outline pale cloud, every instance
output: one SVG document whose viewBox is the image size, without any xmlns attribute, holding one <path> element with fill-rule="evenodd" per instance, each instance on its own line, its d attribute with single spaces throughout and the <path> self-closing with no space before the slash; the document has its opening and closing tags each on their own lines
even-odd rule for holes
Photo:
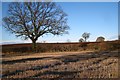
<svg viewBox="0 0 120 80">
<path fill-rule="evenodd" d="M 118 40 L 118 35 L 114 35 L 110 37 L 109 36 L 108 40 Z"/>
<path fill-rule="evenodd" d="M 31 43 L 33 42 L 29 39 L 27 40 L 20 40 L 24 43 Z"/>
<path fill-rule="evenodd" d="M 19 40 L 0 40 L 0 44 L 11 44 L 24 43 L 32 43 L 31 40 L 21 40 L 17 39 Z"/>
</svg>

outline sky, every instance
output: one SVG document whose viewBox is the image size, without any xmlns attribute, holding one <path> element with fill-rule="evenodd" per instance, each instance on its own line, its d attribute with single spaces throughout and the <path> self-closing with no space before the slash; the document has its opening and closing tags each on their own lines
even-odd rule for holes
<svg viewBox="0 0 120 80">
<path fill-rule="evenodd" d="M 67 42 L 68 38 L 70 42 L 78 42 L 78 41 L 81 37 L 84 32 L 86 32 L 90 33 L 90 38 L 87 40 L 91 42 L 96 41 L 97 37 L 101 36 L 105 37 L 106 42 L 107 41 L 119 39 L 117 38 L 118 32 L 118 3 L 116 2 L 57 2 L 56 4 L 61 6 L 64 12 L 68 14 L 67 19 L 68 17 L 68 23 L 67 23 L 69 26 L 70 27 L 69 34 L 65 34 L 62 36 L 47 35 L 43 35 L 45 36 L 39 38 L 37 42 L 41 42 L 45 41 L 49 43 L 54 42 Z M 0 30 L 2 30 L 2 40 L 1 38 L 0 42 L 7 42 L 24 43 L 28 43 L 32 41 L 28 40 L 26 41 L 20 38 L 16 38 L 14 34 L 11 34 L 4 29 L 5 28 L 1 26 Z M 8 7 L 8 2 L 2 2 L 2 18 L 9 15 L 7 13 Z"/>
</svg>

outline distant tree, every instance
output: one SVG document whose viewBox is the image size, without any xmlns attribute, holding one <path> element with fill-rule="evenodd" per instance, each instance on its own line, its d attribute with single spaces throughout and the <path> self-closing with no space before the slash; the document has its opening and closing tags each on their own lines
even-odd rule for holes
<svg viewBox="0 0 120 80">
<path fill-rule="evenodd" d="M 82 34 L 82 38 L 83 36 L 85 43 L 90 36 L 90 33 L 85 32 Z"/>
<path fill-rule="evenodd" d="M 16 34 L 17 37 L 21 37 L 25 39 L 25 40 L 29 38 L 32 41 L 34 50 L 36 50 L 36 42 L 41 35 L 42 37 L 42 35 L 50 33 L 54 35 L 60 35 L 66 33 L 68 33 L 69 26 L 67 24 L 67 14 L 64 12 L 63 11 L 60 7 L 61 6 L 57 6 L 54 2 L 12 2 L 9 4 L 9 8 L 8 11 L 9 15 L 8 16 L 3 18 L 3 25 L 6 29 L 12 33 Z"/>
<path fill-rule="evenodd" d="M 105 38 L 101 36 L 97 38 L 96 41 L 97 42 L 101 42 L 105 40 Z"/>
<path fill-rule="evenodd" d="M 67 39 L 67 42 L 71 42 L 70 39 Z"/>
<path fill-rule="evenodd" d="M 81 38 L 80 37 L 79 42 L 84 42 L 84 40 L 85 39 Z"/>
<path fill-rule="evenodd" d="M 46 41 L 43 41 L 43 43 L 46 43 Z"/>
</svg>

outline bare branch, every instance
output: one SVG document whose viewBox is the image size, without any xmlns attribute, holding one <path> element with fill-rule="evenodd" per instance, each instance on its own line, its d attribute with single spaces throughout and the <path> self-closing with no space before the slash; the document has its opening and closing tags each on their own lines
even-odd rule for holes
<svg viewBox="0 0 120 80">
<path fill-rule="evenodd" d="M 62 10 L 60 6 L 58 6 L 53 2 L 22 2 L 20 3 L 16 2 L 12 2 L 9 6 L 9 7 L 8 11 L 9 15 L 8 17 L 4 17 L 3 19 L 4 27 L 9 31 L 16 34 L 18 37 L 21 36 L 25 37 L 26 38 L 24 39 L 29 38 L 35 43 L 37 39 L 41 36 L 45 34 L 50 33 L 54 35 L 60 35 L 66 33 L 69 28 L 69 26 L 67 24 L 67 14 Z"/>
</svg>

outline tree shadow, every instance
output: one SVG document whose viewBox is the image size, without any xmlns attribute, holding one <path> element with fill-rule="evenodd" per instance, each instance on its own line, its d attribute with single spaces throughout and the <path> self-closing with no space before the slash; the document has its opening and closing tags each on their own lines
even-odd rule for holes
<svg viewBox="0 0 120 80">
<path fill-rule="evenodd" d="M 28 69 L 22 70 L 17 70 L 4 74 L 2 74 L 2 77 L 5 78 L 8 76 L 14 75 L 18 73 L 24 72 L 30 70 L 34 70 L 32 71 L 36 70 L 40 70 L 52 67 L 57 66 L 62 64 L 58 62 L 57 62 L 53 64 L 51 64 L 41 65 L 32 67 Z M 47 57 L 46 56 L 46 58 L 47 58 Z"/>
<path fill-rule="evenodd" d="M 54 75 L 52 76 L 56 75 L 60 75 L 59 76 L 55 78 L 60 78 L 58 79 L 66 77 L 67 78 L 73 78 L 73 76 L 77 73 L 81 71 L 45 71 L 47 72 L 37 74 L 33 76 L 30 77 L 35 78 L 42 76 L 49 75 Z"/>
<path fill-rule="evenodd" d="M 83 54 L 79 54 L 69 55 L 57 57 L 49 57 L 35 58 L 31 58 L 16 60 L 11 61 L 7 61 L 5 62 L 4 60 L 3 64 L 11 64 L 23 62 L 30 61 L 38 60 L 47 59 L 56 59 L 61 61 L 63 62 L 55 62 L 57 63 L 43 65 L 35 66 L 29 69 L 23 70 L 17 70 L 6 74 L 2 75 L 3 78 L 8 76 L 18 74 L 16 73 L 23 72 L 29 70 L 40 70 L 50 68 L 57 66 L 59 66 L 63 64 L 67 64 L 76 62 L 84 60 L 86 60 L 94 58 L 102 58 L 102 59 L 94 61 L 93 64 L 97 64 L 104 60 L 109 58 L 110 57 L 117 57 L 118 59 L 118 52 L 107 52 L 103 51 L 105 52 L 91 52 Z M 77 72 L 72 71 L 74 72 L 70 71 L 61 71 L 63 72 L 55 71 L 49 71 L 42 73 L 43 74 L 39 73 L 30 77 L 35 77 L 44 75 L 51 74 L 55 75 L 59 74 L 60 76 L 61 77 L 65 75 L 71 75 L 68 73 L 71 73 L 72 75 Z"/>
<path fill-rule="evenodd" d="M 45 59 L 52 58 L 50 57 L 42 57 L 40 58 L 29 58 L 16 60 L 6 61 L 2 61 L 2 64 L 12 64 L 25 62 L 24 63 L 27 61 L 32 61 Z"/>
<path fill-rule="evenodd" d="M 84 54 L 70 55 L 60 57 L 54 58 L 52 59 L 57 59 L 62 61 L 62 62 L 66 64 L 79 61 L 86 60 L 94 58 L 102 58 L 104 59 L 97 61 L 100 62 L 110 57 L 117 57 L 118 59 L 118 52 L 102 52 L 96 53 L 98 52 L 94 53 L 96 52 L 90 52 L 86 54 Z"/>
</svg>

